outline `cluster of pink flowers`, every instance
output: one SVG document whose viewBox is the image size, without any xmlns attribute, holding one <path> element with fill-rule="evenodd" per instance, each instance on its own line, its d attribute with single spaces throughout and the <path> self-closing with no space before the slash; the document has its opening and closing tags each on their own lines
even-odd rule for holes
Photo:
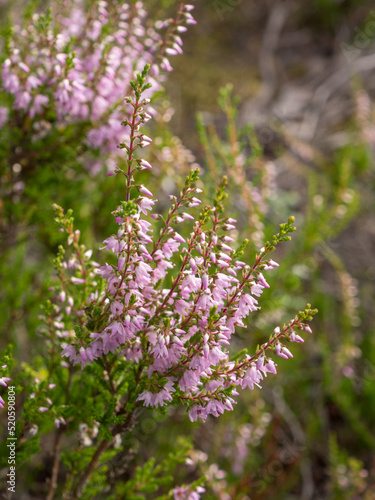
<svg viewBox="0 0 375 500">
<path fill-rule="evenodd" d="M 222 217 L 219 193 L 213 207 L 205 206 L 196 221 L 190 210 L 200 205 L 199 190 L 193 186 L 199 172 L 192 172 L 178 198 L 171 196 L 172 206 L 166 220 L 159 214 L 151 212 L 151 218 L 165 221 L 159 237 L 153 236 L 152 223 L 145 218 L 157 201 L 146 187 L 134 183 L 134 174 L 139 170 L 152 167 L 145 160 L 135 158 L 135 152 L 149 144 L 152 140 L 139 131 L 141 125 L 150 118 L 144 109 L 150 101 L 140 95 L 147 86 L 138 82 L 138 87 L 134 82 L 135 100 L 125 99 L 132 108 L 132 117 L 122 123 L 130 128 L 129 140 L 120 144 L 120 148 L 126 150 L 128 171 L 118 169 L 114 172 L 126 177 L 126 199 L 113 213 L 119 227 L 118 232 L 105 240 L 103 249 L 116 255 L 116 264 L 107 264 L 97 269 L 106 284 L 106 291 L 100 296 L 92 294 L 90 300 L 104 309 L 101 317 L 108 318 L 105 327 L 96 331 L 88 330 L 86 338 L 82 337 L 65 346 L 62 354 L 75 363 L 85 364 L 109 353 L 114 353 L 140 365 L 144 375 L 144 389 L 137 397 L 146 406 L 159 407 L 176 400 L 188 406 L 190 420 L 205 419 L 210 414 L 217 417 L 226 410 L 232 410 L 238 387 L 254 389 L 270 373 L 276 374 L 276 364 L 265 354 L 268 349 L 274 350 L 278 356 L 285 358 L 292 357 L 291 353 L 280 341 L 286 337 L 293 342 L 303 342 L 296 329 L 310 331 L 309 327 L 297 317 L 282 329 L 276 328 L 269 341 L 252 356 L 246 355 L 231 361 L 228 347 L 236 328 L 245 326 L 243 321 L 250 313 L 259 309 L 258 299 L 268 285 L 262 273 L 279 265 L 266 257 L 271 248 L 262 248 L 252 267 L 238 259 L 242 252 L 233 249 L 236 220 Z M 191 221 L 192 231 L 188 237 L 183 237 L 175 228 L 186 221 Z M 182 259 L 181 265 L 176 265 L 176 255 Z M 131 199 L 133 191 L 139 194 Z"/>
<path fill-rule="evenodd" d="M 65 2 L 53 17 L 54 22 L 47 16 L 36 14 L 23 26 L 15 26 L 13 36 L 10 42 L 8 56 L 1 68 L 0 87 L 15 98 L 13 108 L 35 120 L 43 121 L 50 120 L 50 111 L 55 112 L 57 127 L 73 123 L 87 123 L 86 144 L 92 148 L 100 148 L 101 152 L 108 153 L 117 151 L 115 145 L 121 140 L 122 99 L 129 91 L 129 84 L 136 73 L 149 63 L 155 78 L 151 77 L 154 91 L 160 88 L 159 70 L 168 71 L 172 70 L 168 57 L 182 52 L 182 42 L 180 34 L 186 30 L 186 25 L 194 22 L 190 12 L 193 7 L 181 0 L 175 17 L 169 20 L 156 23 L 156 29 L 152 26 L 146 27 L 146 12 L 142 3 L 107 2 L 100 0 L 87 12 L 85 2 Z M 0 125 L 6 122 L 8 114 L 6 108 L 0 108 Z M 164 37 L 157 29 L 167 29 Z"/>
</svg>

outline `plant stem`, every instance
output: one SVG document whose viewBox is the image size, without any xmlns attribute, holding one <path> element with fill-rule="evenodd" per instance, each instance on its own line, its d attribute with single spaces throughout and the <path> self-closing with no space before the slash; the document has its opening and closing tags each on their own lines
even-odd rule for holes
<svg viewBox="0 0 375 500">
<path fill-rule="evenodd" d="M 113 439 L 109 440 L 103 439 L 98 446 L 90 462 L 79 479 L 73 491 L 71 499 L 74 500 L 81 498 L 83 490 L 96 467 L 102 454 L 110 447 L 113 442 Z M 125 421 L 114 426 L 111 431 L 113 437 L 119 433 L 128 430 L 132 425 L 132 421 L 136 407 L 136 404 L 127 414 Z M 136 375 L 136 384 L 138 384 L 140 380 L 143 369 L 144 368 L 140 365 Z M 115 413 L 119 415 L 124 414 L 124 409 L 130 398 L 130 394 L 120 410 Z"/>
<path fill-rule="evenodd" d="M 90 476 L 94 471 L 96 467 L 101 456 L 111 444 L 113 440 L 108 441 L 105 439 L 103 439 L 96 450 L 90 462 L 84 471 L 79 480 L 76 486 L 73 491 L 72 499 L 75 500 L 81 498 L 82 493 L 85 486 Z"/>
<path fill-rule="evenodd" d="M 56 433 L 55 437 L 54 448 L 53 462 L 51 479 L 47 495 L 46 500 L 53 500 L 56 488 L 57 488 L 57 480 L 59 471 L 60 463 L 60 454 L 62 438 L 65 430 L 61 425 Z M 68 401 L 70 389 L 72 381 L 73 373 L 73 367 L 69 367 L 69 376 L 67 384 L 65 393 L 65 397 L 66 401 Z"/>
<path fill-rule="evenodd" d="M 55 436 L 54 449 L 54 454 L 52 472 L 50 483 L 46 500 L 53 500 L 56 488 L 57 488 L 57 480 L 59 471 L 60 461 L 60 452 L 63 433 L 63 429 L 60 427 L 57 432 Z"/>
</svg>

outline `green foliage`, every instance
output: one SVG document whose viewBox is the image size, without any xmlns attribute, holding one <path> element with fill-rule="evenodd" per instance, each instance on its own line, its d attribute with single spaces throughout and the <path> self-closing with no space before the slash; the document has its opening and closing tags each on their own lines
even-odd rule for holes
<svg viewBox="0 0 375 500">
<path fill-rule="evenodd" d="M 161 490 L 172 486 L 176 476 L 176 467 L 186 461 L 187 455 L 191 449 L 191 445 L 188 440 L 181 437 L 178 440 L 176 448 L 173 452 L 169 453 L 166 458 L 157 464 L 155 458 L 152 458 L 144 464 L 136 469 L 134 478 L 126 483 L 117 483 L 116 488 L 116 498 L 120 499 L 133 500 L 149 498 L 146 493 L 155 493 Z M 171 491 L 170 493 L 156 497 L 160 500 L 166 500 L 173 497 Z M 202 484 L 204 477 L 194 483 L 193 487 Z"/>
</svg>

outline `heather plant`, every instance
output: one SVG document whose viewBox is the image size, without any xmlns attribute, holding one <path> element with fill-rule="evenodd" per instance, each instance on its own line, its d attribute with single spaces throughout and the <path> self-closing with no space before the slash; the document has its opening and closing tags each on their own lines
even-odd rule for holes
<svg viewBox="0 0 375 500">
<path fill-rule="evenodd" d="M 37 496 L 46 493 L 47 498 L 169 498 L 241 499 L 248 494 L 280 499 L 310 482 L 316 456 L 326 464 L 327 493 L 342 498 L 371 495 L 369 473 L 360 460 L 348 455 L 342 443 L 355 441 L 371 452 L 375 447 L 371 430 L 374 405 L 372 347 L 368 326 L 358 329 L 361 313 L 357 296 L 361 292 L 332 243 L 348 225 L 360 207 L 355 174 L 368 171 L 373 143 L 371 104 L 365 92 L 357 92 L 358 118 L 362 144 L 349 144 L 328 160 L 284 133 L 283 123 L 277 123 L 275 132 L 288 144 L 272 161 L 263 153 L 256 130 L 238 128 L 236 109 L 228 88 L 221 93 L 220 103 L 228 125 L 226 138 L 201 116 L 197 126 L 206 158 L 197 160 L 177 137 L 156 137 L 150 116 L 162 121 L 158 99 L 164 76 L 156 68 L 166 69 L 151 47 L 150 55 L 139 48 L 140 61 L 123 81 L 127 93 L 133 92 L 124 109 L 123 96 L 119 91 L 117 104 L 86 120 L 69 107 L 57 117 L 54 85 L 37 90 L 50 99 L 39 114 L 26 118 L 18 130 L 19 116 L 31 111 L 12 108 L 18 95 L 2 92 L 2 157 L 8 172 L 4 186 L 14 186 L 2 223 L 7 229 L 7 259 L 3 261 L 2 276 L 8 300 L 1 305 L 5 334 L 17 344 L 15 370 L 10 352 L 0 361 L 1 395 L 6 406 L 6 385 L 16 385 L 19 486 Z M 303 305 L 307 296 L 320 308 L 314 343 L 298 347 L 299 355 L 290 363 L 290 342 L 303 340 L 293 325 L 306 328 L 309 310 L 289 322 L 287 318 Z M 279 159 L 291 162 L 290 147 L 294 149 L 293 178 L 280 187 L 276 178 Z M 299 229 L 292 245 L 278 245 L 294 227 L 291 219 L 272 240 L 275 225 L 294 212 Z M 61 232 L 55 237 L 49 209 L 41 216 L 37 201 L 47 208 L 52 199 L 59 204 L 54 207 Z M 327 407 L 350 424 L 350 436 L 342 424 L 326 430 Z M 339 291 L 334 293 L 320 278 L 327 265 L 334 269 Z M 19 163 L 9 163 L 8 139 L 14 132 L 13 145 L 24 149 Z M 41 280 L 41 274 L 53 274 L 44 261 L 59 242 L 54 276 Z M 46 23 L 46 31 L 58 21 L 72 17 L 68 3 Z M 26 327 L 28 339 L 20 327 L 43 300 L 43 314 Z M 98 39 L 120 26 L 114 9 Z M 48 134 L 40 136 L 27 128 L 44 120 L 51 123 Z M 156 26 L 171 34 L 168 57 L 175 54 L 174 23 Z M 131 78 L 155 57 L 160 62 L 130 85 Z M 157 45 L 158 34 L 144 16 L 140 22 Z M 21 31 L 15 32 L 12 51 L 23 44 Z M 81 52 L 81 42 L 74 34 L 69 43 Z M 18 321 L 17 338 L 9 333 L 13 321 Z M 195 443 L 176 439 L 191 432 Z M 41 17 L 29 17 L 25 22 L 35 27 Z M 275 246 L 278 269 L 268 253 Z M 79 24 L 87 15 L 84 8 L 75 18 Z M 13 63 L 12 72 L 19 78 L 23 71 Z M 100 253 L 95 242 L 107 235 Z M 276 359 L 278 376 L 265 378 L 273 370 Z M 49 235 L 32 235 L 37 226 Z M 75 28 L 61 24 L 54 29 L 62 31 Z M 102 84 L 99 72 L 91 89 Z M 165 105 L 165 122 L 171 114 L 170 105 Z M 17 238 L 10 221 L 18 223 Z M 34 162 L 28 173 L 24 161 Z M 140 14 L 131 4 L 131 16 Z M 26 298 L 25 289 L 36 291 Z M 20 270 L 14 283 L 14 269 Z M 43 270 L 35 260 L 43 260 Z M 119 122 L 105 122 L 112 117 Z"/>
<path fill-rule="evenodd" d="M 133 95 L 125 99 L 127 112 L 122 124 L 125 138 L 118 147 L 125 153 L 125 162 L 119 162 L 113 172 L 118 182 L 123 182 L 123 200 L 112 213 L 118 228 L 115 234 L 105 239 L 103 250 L 109 252 L 107 265 L 100 265 L 92 259 L 92 252 L 81 243 L 79 230 L 75 228 L 72 213 L 55 204 L 56 221 L 67 237 L 68 249 L 61 246 L 54 262 L 58 281 L 49 289 L 53 296 L 44 304 L 40 334 L 44 339 L 40 356 L 16 375 L 17 391 L 27 397 L 16 429 L 19 441 L 18 462 L 26 461 L 42 447 L 41 437 L 55 430 L 53 461 L 48 493 L 50 500 L 58 491 L 73 498 L 93 498 L 101 492 L 109 498 L 138 498 L 138 493 L 156 491 L 170 483 L 167 475 L 173 466 L 187 455 L 188 447 L 158 465 L 152 460 L 141 466 L 132 480 L 122 481 L 124 463 L 117 471 L 109 468 L 109 462 L 126 461 L 126 439 L 136 425 L 141 407 L 185 407 L 192 422 L 210 415 L 217 417 L 226 410 L 232 411 L 239 388 L 255 388 L 269 373 L 276 374 L 276 365 L 270 354 L 287 359 L 293 355 L 286 346 L 287 342 L 303 342 L 300 331 L 311 332 L 308 322 L 314 312 L 308 307 L 289 322 L 271 332 L 268 340 L 257 347 L 252 355 L 246 350 L 231 352 L 231 341 L 236 329 L 244 326 L 243 319 L 259 308 L 258 299 L 268 284 L 263 273 L 279 265 L 268 257 L 279 243 L 288 240 L 294 230 L 292 218 L 280 226 L 280 232 L 260 249 L 252 266 L 241 261 L 247 241 L 240 243 L 236 240 L 236 219 L 224 216 L 225 177 L 217 190 L 213 203 L 205 205 L 199 212 L 201 190 L 195 186 L 200 171 L 191 171 L 179 196 L 170 195 L 171 207 L 165 217 L 153 210 L 157 202 L 148 188 L 136 180 L 139 173 L 152 166 L 139 154 L 153 141 L 139 129 L 149 120 L 147 94 L 150 88 L 148 64 L 131 84 Z M 189 485 L 176 486 L 160 498 L 198 498 L 204 490 L 201 479 Z M 190 223 L 190 236 L 184 238 L 175 228 Z M 72 445 L 66 438 L 79 432 L 79 442 Z M 61 462 L 65 469 L 64 481 L 59 482 Z"/>
<path fill-rule="evenodd" d="M 116 350 L 122 344 L 130 342 L 125 353 L 131 361 L 139 361 L 145 339 L 134 335 L 141 329 L 153 347 L 148 369 L 149 376 L 159 372 L 169 388 L 162 391 L 144 391 L 140 397 L 145 400 L 145 405 L 162 406 L 164 400 L 171 400 L 173 381 L 167 377 L 177 369 L 170 369 L 183 358 L 183 365 L 188 365 L 191 370 L 180 384 L 184 389 L 194 388 L 193 395 L 182 398 L 193 404 L 190 414 L 192 420 L 232 408 L 211 403 L 212 411 L 206 410 L 210 397 L 199 397 L 197 373 L 203 372 L 207 384 L 221 378 L 220 386 L 241 385 L 253 387 L 251 376 L 247 383 L 241 382 L 246 370 L 257 360 L 259 369 L 264 367 L 264 373 L 274 372 L 273 363 L 265 359 L 266 350 L 273 347 L 281 357 L 288 358 L 291 354 L 279 341 L 286 336 L 297 343 L 303 340 L 293 332 L 293 328 L 310 330 L 307 325 L 296 319 L 281 331 L 277 329 L 269 344 L 262 346 L 253 358 L 247 358 L 241 369 L 230 364 L 212 375 L 208 367 L 225 359 L 221 353 L 221 346 L 228 344 L 235 326 L 241 326 L 243 317 L 257 309 L 257 298 L 268 285 L 261 272 L 277 266 L 276 262 L 265 258 L 279 242 L 289 239 L 288 234 L 294 231 L 293 218 L 281 226 L 278 234 L 262 248 L 252 268 L 240 260 L 246 241 L 236 251 L 228 245 L 233 239 L 227 232 L 235 229 L 235 219 L 221 217 L 223 209 L 224 185 L 220 185 L 213 207 L 206 206 L 195 223 L 189 239 L 185 240 L 172 226 L 195 218 L 183 209 L 197 207 L 201 201 L 195 196 L 200 190 L 194 187 L 197 171 L 191 172 L 179 197 L 171 196 L 173 204 L 156 241 L 151 239 L 151 224 L 142 218 L 155 204 L 152 194 L 144 185 L 133 184 L 133 175 L 149 163 L 133 156 L 135 151 L 148 145 L 151 139 L 138 132 L 140 124 L 148 118 L 143 110 L 147 103 L 146 99 L 141 100 L 141 94 L 150 84 L 144 85 L 145 72 L 139 78 L 137 88 L 134 81 L 135 99 L 126 101 L 133 107 L 133 117 L 122 124 L 130 127 L 130 140 L 119 145 L 127 151 L 128 170 L 114 170 L 117 175 L 124 175 L 126 180 L 126 199 L 113 213 L 120 228 L 117 234 L 105 240 L 105 249 L 113 252 L 117 257 L 117 264 L 102 266 L 98 271 L 108 283 L 108 290 L 102 299 L 93 291 L 89 296 L 93 303 L 93 322 L 90 321 L 88 330 L 105 329 L 100 333 L 90 333 L 88 346 L 83 342 L 85 335 L 81 332 L 76 343 L 68 345 L 63 352 L 73 363 L 84 364 Z M 93 276 L 85 268 L 85 263 L 80 251 L 72 265 L 76 271 L 70 281 L 75 285 L 89 284 Z M 169 280 L 167 269 L 174 269 L 172 258 L 182 244 L 182 264 L 171 282 L 170 288 L 161 288 L 159 280 Z M 65 217 L 58 207 L 58 219 L 79 251 L 78 243 L 79 233 L 74 232 L 71 219 Z M 200 331 L 196 355 L 193 347 L 186 350 L 184 342 L 178 341 L 180 336 L 186 343 Z M 105 314 L 94 310 L 98 303 L 105 303 Z M 126 329 L 117 321 L 118 317 L 124 317 Z M 139 195 L 132 199 L 130 191 L 135 188 Z M 155 243 L 151 252 L 144 245 Z M 162 219 L 161 214 L 150 214 L 155 219 Z M 237 274 L 241 269 L 243 277 L 238 281 Z M 150 387 L 160 387 L 156 379 Z M 211 267 L 217 270 L 216 275 L 210 272 Z M 125 292 L 127 286 L 134 291 Z M 85 323 L 80 328 L 88 329 Z"/>
</svg>

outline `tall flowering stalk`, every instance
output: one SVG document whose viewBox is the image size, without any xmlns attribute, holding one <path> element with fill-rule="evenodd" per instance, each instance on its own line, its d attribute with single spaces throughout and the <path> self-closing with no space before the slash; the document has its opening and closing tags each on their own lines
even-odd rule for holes
<svg viewBox="0 0 375 500">
<path fill-rule="evenodd" d="M 70 338 L 61 353 L 74 364 L 85 365 L 106 357 L 109 353 L 136 365 L 136 405 L 159 407 L 172 403 L 186 405 L 191 421 L 232 410 L 237 389 L 258 386 L 268 373 L 276 374 L 276 365 L 269 355 L 273 350 L 279 357 L 288 358 L 293 355 L 283 342 L 303 342 L 297 331 L 311 331 L 306 322 L 311 316 L 312 311 L 307 309 L 281 328 L 277 327 L 266 342 L 252 355 L 243 352 L 233 356 L 229 351 L 230 342 L 236 328 L 244 326 L 243 319 L 259 308 L 258 299 L 268 285 L 263 273 L 279 265 L 267 256 L 280 241 L 290 240 L 289 233 L 294 231 L 293 218 L 280 226 L 280 232 L 260 250 L 252 267 L 240 260 L 246 241 L 235 250 L 232 245 L 236 220 L 223 216 L 223 206 L 225 179 L 219 188 L 213 206 L 206 205 L 196 218 L 191 210 L 200 205 L 199 190 L 194 185 L 199 172 L 192 170 L 179 197 L 170 196 L 172 205 L 166 218 L 152 211 L 157 201 L 146 187 L 136 182 L 136 172 L 152 166 L 137 154 L 152 141 L 139 129 L 150 117 L 146 111 L 149 100 L 143 96 L 151 84 L 146 83 L 148 67 L 131 83 L 135 96 L 125 99 L 131 110 L 130 118 L 122 123 L 130 130 L 128 140 L 118 146 L 126 152 L 126 169 L 117 168 L 114 174 L 125 177 L 125 199 L 113 213 L 119 228 L 116 234 L 106 239 L 102 248 L 115 254 L 115 263 L 102 266 L 97 270 L 103 282 L 91 281 L 97 289 L 88 295 L 88 314 L 81 316 L 78 334 Z M 85 289 L 91 279 L 80 269 L 79 275 L 71 278 L 73 285 Z M 153 225 L 145 218 L 150 211 L 151 218 L 163 222 L 159 236 L 153 236 Z M 175 228 L 186 221 L 191 221 L 191 233 L 186 239 Z M 68 326 L 62 321 L 61 327 L 69 337 Z M 177 263 L 176 255 L 182 260 Z"/>
</svg>

